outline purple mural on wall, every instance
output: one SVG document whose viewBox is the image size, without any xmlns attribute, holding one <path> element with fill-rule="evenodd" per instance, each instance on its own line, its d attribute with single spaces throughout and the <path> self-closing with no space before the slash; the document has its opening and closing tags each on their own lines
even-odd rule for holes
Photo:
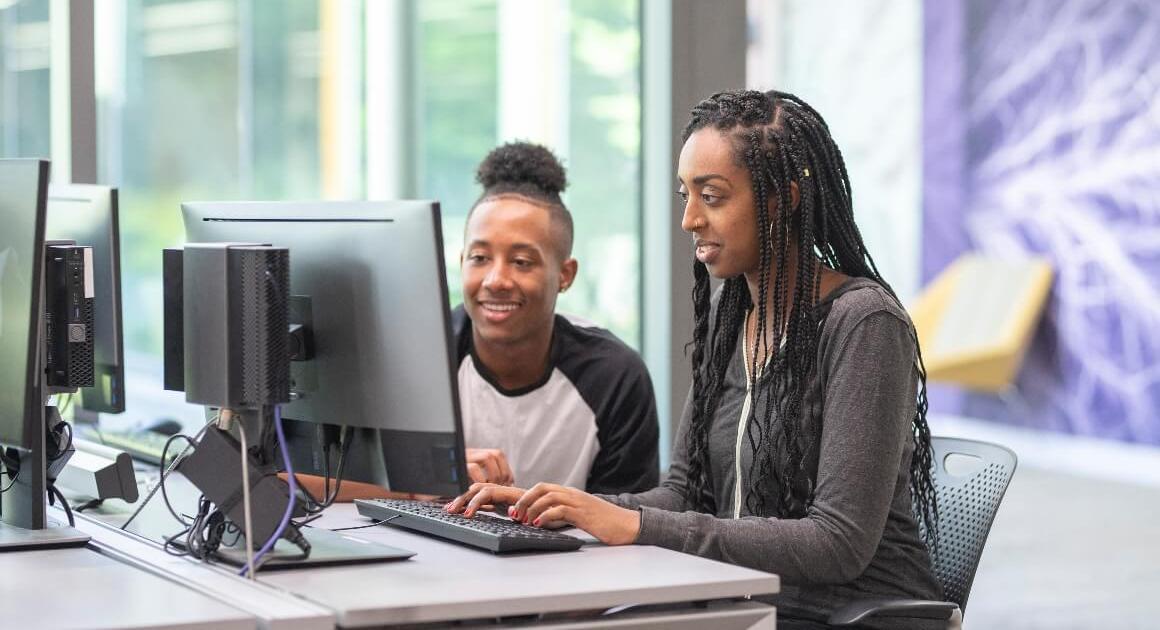
<svg viewBox="0 0 1160 630">
<path fill-rule="evenodd" d="M 937 389 L 932 400 L 933 409 L 1015 424 L 1160 445 L 1160 3 L 1149 0 L 926 0 L 924 4 L 924 279 L 929 280 L 963 251 L 976 250 L 1000 256 L 1034 253 L 1048 256 L 1054 262 L 1056 281 L 1048 308 L 1012 393 L 1003 396 L 965 395 Z"/>
</svg>

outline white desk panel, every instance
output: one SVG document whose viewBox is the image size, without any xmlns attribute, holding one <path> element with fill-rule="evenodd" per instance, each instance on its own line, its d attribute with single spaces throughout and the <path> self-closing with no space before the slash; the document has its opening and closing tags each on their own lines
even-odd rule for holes
<svg viewBox="0 0 1160 630">
<path fill-rule="evenodd" d="M 256 618 L 222 602 L 155 575 L 104 556 L 90 548 L 71 548 L 0 553 L 0 617 L 5 628 L 98 628 L 247 630 L 259 627 Z"/>
<path fill-rule="evenodd" d="M 385 525 L 346 532 L 353 536 L 415 551 L 417 555 L 409 560 L 378 564 L 259 573 L 259 581 L 305 598 L 334 610 L 341 626 L 417 623 L 603 609 L 625 604 L 648 604 L 741 597 L 779 592 L 778 576 L 651 546 L 609 547 L 592 543 L 575 552 L 517 554 L 500 556 Z M 366 524 L 372 521 L 358 515 L 353 504 L 331 506 L 324 517 L 311 525 L 328 528 Z"/>
</svg>

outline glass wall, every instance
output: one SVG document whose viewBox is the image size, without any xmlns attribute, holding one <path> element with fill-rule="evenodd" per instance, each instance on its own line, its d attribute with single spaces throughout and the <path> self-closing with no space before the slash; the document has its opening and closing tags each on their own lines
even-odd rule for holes
<svg viewBox="0 0 1160 630">
<path fill-rule="evenodd" d="M 124 321 L 127 351 L 156 360 L 161 348 L 160 249 L 181 243 L 183 236 L 178 205 L 185 199 L 283 199 L 324 197 L 324 155 L 328 155 L 319 113 L 325 102 L 325 72 L 331 65 L 322 52 L 321 21 L 329 19 L 340 21 L 315 0 L 284 2 L 279 11 L 257 11 L 254 3 L 231 0 L 125 0 L 114 10 L 96 12 L 99 180 L 121 186 L 123 266 L 126 305 Z M 347 41 L 344 48 L 328 50 L 328 54 L 359 59 L 358 41 Z"/>
<path fill-rule="evenodd" d="M 855 217 L 868 248 L 884 278 L 905 301 L 915 296 L 920 285 L 922 212 L 921 203 L 922 155 L 921 129 L 922 93 L 922 8 L 920 0 L 871 0 L 855 3 L 786 0 L 776 3 L 748 0 L 752 36 L 747 63 L 748 84 L 755 89 L 777 89 L 792 92 L 806 100 L 824 116 L 846 162 L 852 185 Z"/>
<path fill-rule="evenodd" d="M 51 59 L 49 9 L 49 0 L 0 0 L 0 157 L 34 157 L 47 158 L 50 154 L 50 73 Z"/>
<path fill-rule="evenodd" d="M 481 192 L 473 177 L 476 165 L 496 144 L 519 139 L 540 142 L 554 150 L 567 166 L 570 185 L 564 197 L 574 217 L 576 233 L 574 256 L 580 261 L 580 275 L 572 290 L 560 299 L 559 310 L 589 318 L 608 328 L 632 346 L 640 347 L 640 171 L 640 24 L 638 3 L 613 0 L 542 1 L 538 0 L 428 0 L 417 4 L 416 76 L 420 133 L 415 147 L 419 153 L 418 194 L 443 202 L 452 302 L 459 302 L 458 259 L 466 213 Z"/>
<path fill-rule="evenodd" d="M 476 165 L 496 144 L 521 138 L 546 144 L 563 159 L 571 184 L 564 199 L 574 213 L 580 277 L 559 308 L 609 328 L 635 348 L 640 344 L 640 4 L 613 0 L 402 0 L 388 6 L 362 0 L 104 0 L 94 16 L 98 181 L 120 187 L 125 329 L 130 404 L 159 387 L 162 324 L 160 250 L 183 242 L 179 206 L 182 201 L 214 199 L 359 199 L 384 195 L 433 198 L 442 202 L 450 290 L 453 304 L 460 300 L 458 261 L 465 215 L 480 192 L 473 178 Z M 0 117 L 3 156 L 50 156 L 50 43 L 67 37 L 67 29 L 50 29 L 49 0 L 0 0 Z M 392 144 L 398 172 L 383 172 L 383 144 Z M 406 42 L 385 57 L 383 41 Z M 142 406 L 157 406 L 152 393 Z"/>
</svg>

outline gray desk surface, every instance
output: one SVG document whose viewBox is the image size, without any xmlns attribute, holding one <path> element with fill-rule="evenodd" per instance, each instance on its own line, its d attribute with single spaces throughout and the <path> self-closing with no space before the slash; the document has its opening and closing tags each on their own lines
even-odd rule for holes
<svg viewBox="0 0 1160 630">
<path fill-rule="evenodd" d="M 335 615 L 328 609 L 239 576 L 233 567 L 207 565 L 187 557 L 179 557 L 163 551 L 158 545 L 121 531 L 115 527 L 84 519 L 78 519 L 78 528 L 92 536 L 92 545 L 109 557 L 151 573 L 164 576 L 208 597 L 245 611 L 257 617 L 263 630 L 324 630 L 335 627 Z"/>
<path fill-rule="evenodd" d="M 259 573 L 259 581 L 333 609 L 341 626 L 418 623 L 604 609 L 626 604 L 647 604 L 716 599 L 775 593 L 780 589 L 777 576 L 650 546 L 608 547 L 594 543 L 574 552 L 500 556 L 387 526 L 380 526 L 350 531 L 348 535 L 416 551 L 417 555 L 409 560 L 369 565 Z M 349 504 L 334 505 L 313 525 L 330 529 L 370 523 Z"/>
<path fill-rule="evenodd" d="M 208 628 L 229 630 L 258 628 L 258 620 L 252 615 L 171 581 L 105 556 L 89 548 L 70 548 L 11 552 L 0 555 L 0 615 L 4 628 L 157 628 L 177 629 Z"/>
<path fill-rule="evenodd" d="M 166 555 L 158 546 L 114 529 L 78 521 L 79 528 L 94 536 L 94 542 L 125 557 L 257 616 L 265 627 L 275 630 L 328 627 L 335 623 L 346 627 L 423 623 L 601 610 L 628 604 L 659 604 L 741 597 L 779 592 L 779 577 L 652 546 L 607 547 L 594 542 L 574 552 L 501 556 L 388 526 L 376 526 L 343 532 L 349 537 L 381 543 L 417 552 L 413 559 L 374 564 L 259 572 L 258 586 L 236 577 L 229 570 Z M 310 525 L 329 529 L 370 524 L 371 520 L 360 516 L 352 504 L 337 504 Z M 173 532 L 179 529 L 157 496 L 130 528 Z M 179 474 L 171 477 L 170 496 L 179 507 L 194 500 L 197 494 Z M 92 516 L 115 523 L 124 522 L 123 510 L 111 505 L 109 511 L 93 510 Z M 298 607 L 283 608 L 285 599 L 298 603 Z"/>
</svg>

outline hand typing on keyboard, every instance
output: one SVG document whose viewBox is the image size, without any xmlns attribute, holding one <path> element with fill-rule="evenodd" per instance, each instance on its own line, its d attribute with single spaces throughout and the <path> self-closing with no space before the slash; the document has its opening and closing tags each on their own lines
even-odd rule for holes
<svg viewBox="0 0 1160 630">
<path fill-rule="evenodd" d="M 583 543 L 579 538 L 530 526 L 490 514 L 480 514 L 473 517 L 450 513 L 440 505 L 414 501 L 391 499 L 355 499 L 355 505 L 363 516 L 378 519 L 388 526 L 399 527 L 498 553 L 521 551 L 571 551 L 580 548 Z"/>
<path fill-rule="evenodd" d="M 614 545 L 630 544 L 636 541 L 640 528 L 640 515 L 639 511 L 622 508 L 578 489 L 552 484 L 540 483 L 528 490 L 486 483 L 475 483 L 468 491 L 445 506 L 446 511 L 471 517 L 479 510 L 489 506 L 508 506 L 507 513 L 513 520 L 541 528 L 553 528 L 565 525 L 573 525 L 591 534 L 605 544 Z"/>
<path fill-rule="evenodd" d="M 473 482 L 487 482 L 502 485 L 511 485 L 514 481 L 512 470 L 503 451 L 499 449 L 487 448 L 467 448 L 465 453 L 466 457 L 468 475 Z"/>
</svg>

